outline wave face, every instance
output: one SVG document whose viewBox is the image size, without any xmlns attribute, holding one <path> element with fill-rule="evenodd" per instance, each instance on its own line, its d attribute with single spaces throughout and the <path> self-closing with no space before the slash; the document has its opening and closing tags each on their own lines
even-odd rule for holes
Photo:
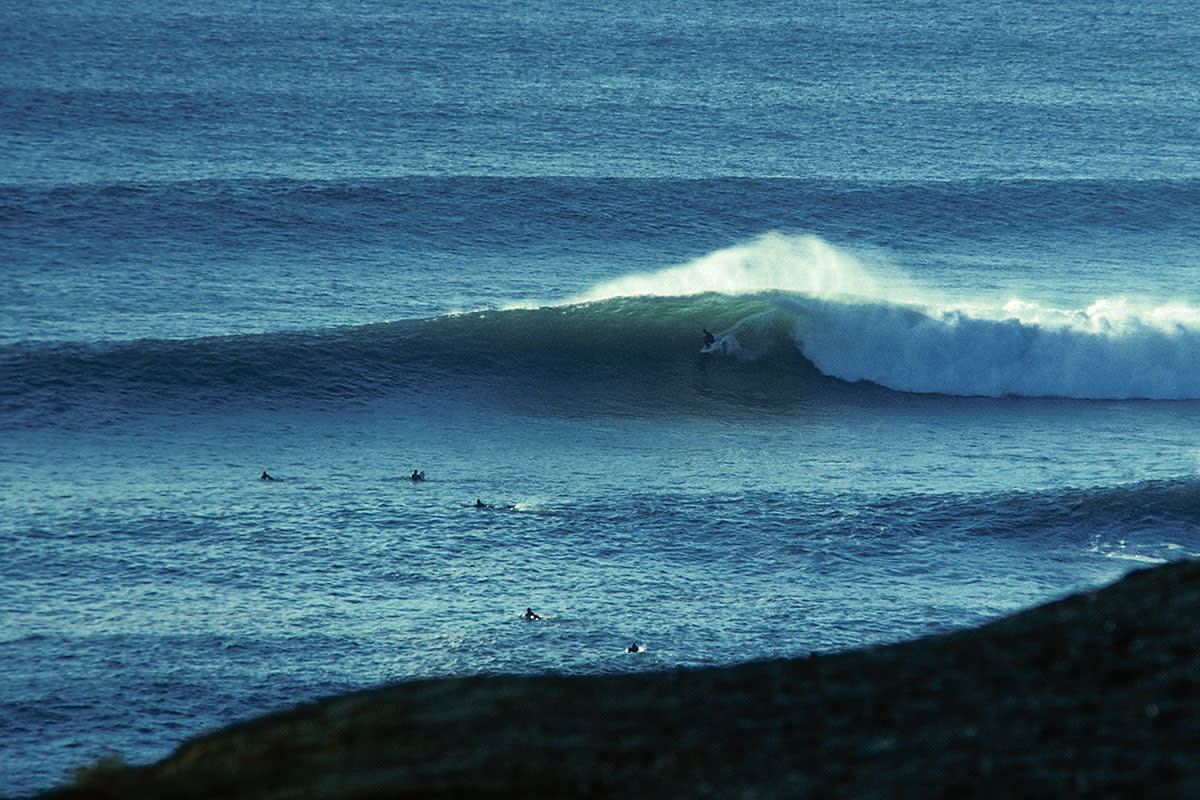
<svg viewBox="0 0 1200 800">
<path fill-rule="evenodd" d="M 166 402 L 278 402 L 286 398 L 349 402 L 392 393 L 429 394 L 486 388 L 488 396 L 612 409 L 634 403 L 691 404 L 717 397 L 795 397 L 838 385 L 869 383 L 897 391 L 955 396 L 1009 396 L 1093 399 L 1200 399 L 1200 311 L 1185 305 L 1140 305 L 1122 300 L 1100 300 L 1082 309 L 1060 309 L 1018 299 L 1002 304 L 930 301 L 892 277 L 872 273 L 854 258 L 813 237 L 770 235 L 680 266 L 605 283 L 563 304 L 468 313 L 321 331 L 104 344 L 16 344 L 0 349 L 0 382 L 4 409 L 22 416 L 54 414 L 107 397 L 121 408 Z M 701 353 L 703 329 L 714 331 L 717 341 Z"/>
<path fill-rule="evenodd" d="M 478 312 L 325 331 L 91 345 L 18 345 L 0 348 L 0 408 L 13 419 L 43 421 L 81 409 L 104 407 L 128 414 L 143 408 L 223 404 L 352 403 L 389 395 L 422 398 L 460 396 L 484 403 L 534 403 L 612 411 L 644 404 L 667 406 L 694 404 L 714 394 L 734 397 L 797 391 L 823 380 L 791 343 L 790 315 L 778 313 L 770 296 L 729 297 L 708 294 L 691 298 L 619 298 L 565 306 Z M 700 354 L 704 326 L 742 331 L 755 358 L 727 359 Z"/>
</svg>

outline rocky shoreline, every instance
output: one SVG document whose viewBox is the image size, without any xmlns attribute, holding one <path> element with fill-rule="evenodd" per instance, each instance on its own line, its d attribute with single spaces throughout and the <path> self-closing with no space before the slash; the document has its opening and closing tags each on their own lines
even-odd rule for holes
<svg viewBox="0 0 1200 800">
<path fill-rule="evenodd" d="M 673 673 L 593 677 L 486 677 L 412 682 L 330 699 L 232 727 L 191 741 L 159 764 L 141 768 L 94 769 L 75 787 L 46 795 L 55 798 L 263 798 L 640 797 L 702 798 L 907 797 L 1200 797 L 1200 563 L 1182 562 L 1136 572 L 1108 587 L 1017 614 L 981 628 L 845 654 Z"/>
</svg>

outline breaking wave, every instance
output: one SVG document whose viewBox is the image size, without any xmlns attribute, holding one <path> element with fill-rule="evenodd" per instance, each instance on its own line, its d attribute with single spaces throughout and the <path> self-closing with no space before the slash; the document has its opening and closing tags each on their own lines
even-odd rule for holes
<svg viewBox="0 0 1200 800">
<path fill-rule="evenodd" d="M 1200 310 L 1182 304 L 1140 305 L 1121 299 L 1100 299 L 1085 308 L 1057 308 L 1015 299 L 1001 305 L 924 300 L 909 287 L 899 291 L 876 279 L 853 258 L 812 237 L 790 238 L 772 235 L 746 246 L 720 251 L 698 261 L 650 275 L 633 276 L 597 287 L 585 297 L 686 295 L 712 292 L 741 296 L 754 292 L 791 317 L 793 341 L 804 357 L 825 375 L 848 382 L 868 381 L 898 391 L 959 396 L 1014 396 L 1089 399 L 1200 399 Z M 756 357 L 761 337 L 746 334 L 758 321 L 748 317 L 724 333 L 714 350 L 741 358 Z"/>
<path fill-rule="evenodd" d="M 0 410 L 20 415 L 50 414 L 105 398 L 123 408 L 149 402 L 281 402 L 289 397 L 342 402 L 395 393 L 437 394 L 459 388 L 471 393 L 615 407 L 644 401 L 669 405 L 721 397 L 802 396 L 834 387 L 867 384 L 901 392 L 943 395 L 1182 400 L 1200 398 L 1200 311 L 1184 305 L 1140 306 L 1121 300 L 1099 300 L 1084 309 L 1062 309 L 1016 300 L 998 306 L 923 301 L 917 292 L 896 290 L 894 281 L 880 281 L 853 258 L 815 238 L 771 236 L 660 272 L 624 277 L 562 304 L 484 311 L 313 332 L 89 344 L 18 344 L 0 348 Z M 706 348 L 700 335 L 707 328 L 717 339 Z"/>
</svg>

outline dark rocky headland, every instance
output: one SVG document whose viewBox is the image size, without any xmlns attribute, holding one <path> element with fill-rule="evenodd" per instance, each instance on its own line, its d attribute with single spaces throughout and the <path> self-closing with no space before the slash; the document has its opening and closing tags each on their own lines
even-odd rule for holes
<svg viewBox="0 0 1200 800">
<path fill-rule="evenodd" d="M 540 797 L 800 798 L 809 797 L 1200 797 L 1200 563 L 1183 562 L 1134 573 L 1111 586 L 1024 612 L 978 629 L 844 654 L 685 672 L 597 677 L 488 677 L 419 681 L 334 698 L 236 726 L 190 741 L 163 762 L 143 768 L 94 769 L 58 798 L 339 798 Z"/>
</svg>

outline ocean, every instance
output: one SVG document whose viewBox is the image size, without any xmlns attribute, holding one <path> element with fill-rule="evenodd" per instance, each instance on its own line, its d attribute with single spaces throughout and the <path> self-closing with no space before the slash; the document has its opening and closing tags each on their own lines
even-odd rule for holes
<svg viewBox="0 0 1200 800">
<path fill-rule="evenodd" d="M 49 0 L 0 6 L 0 549 L 0 795 L 26 796 L 70 781 L 72 770 L 112 757 L 148 764 L 202 732 L 339 692 L 416 678 L 491 673 L 590 674 L 681 669 L 849 650 L 965 628 L 1113 580 L 1134 569 L 1200 554 L 1200 19 L 1187 2 L 773 2 L 314 2 Z"/>
</svg>

